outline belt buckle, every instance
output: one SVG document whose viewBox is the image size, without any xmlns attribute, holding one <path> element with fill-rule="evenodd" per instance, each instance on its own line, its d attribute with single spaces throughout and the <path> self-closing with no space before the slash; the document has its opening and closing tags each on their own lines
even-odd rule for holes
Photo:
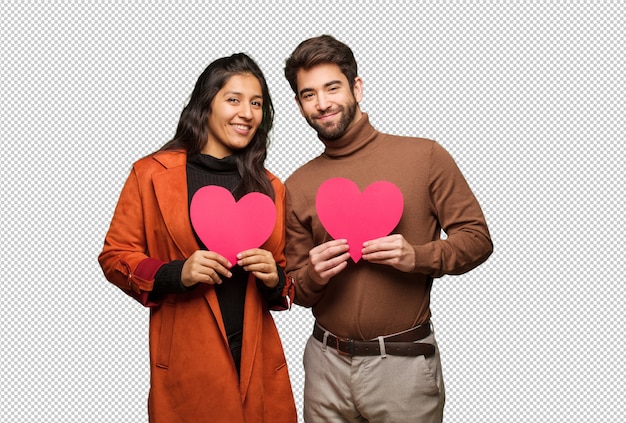
<svg viewBox="0 0 626 423">
<path fill-rule="evenodd" d="M 340 355 L 350 356 L 354 355 L 354 342 L 352 339 L 340 337 L 336 337 L 336 349 Z M 342 350 L 340 347 L 340 342 L 345 343 L 343 344 L 348 346 L 347 351 Z"/>
</svg>

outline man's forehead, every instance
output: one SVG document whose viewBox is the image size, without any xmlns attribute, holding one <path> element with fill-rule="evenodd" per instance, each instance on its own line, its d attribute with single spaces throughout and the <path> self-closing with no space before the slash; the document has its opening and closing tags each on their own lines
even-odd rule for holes
<svg viewBox="0 0 626 423">
<path fill-rule="evenodd" d="M 347 83 L 347 79 L 337 64 L 326 63 L 318 65 L 306 69 L 302 68 L 297 71 L 297 80 L 299 89 L 312 89 L 330 85 L 334 83 Z"/>
</svg>

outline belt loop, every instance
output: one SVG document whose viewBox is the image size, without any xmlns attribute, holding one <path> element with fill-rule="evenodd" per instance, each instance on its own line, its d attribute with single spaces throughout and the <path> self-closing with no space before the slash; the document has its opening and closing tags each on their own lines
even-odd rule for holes
<svg viewBox="0 0 626 423">
<path fill-rule="evenodd" d="M 327 341 L 329 334 L 327 331 L 325 331 L 323 337 L 322 347 L 322 351 L 325 352 L 327 351 Z"/>
<path fill-rule="evenodd" d="M 378 336 L 380 337 L 377 337 L 379 343 L 380 349 L 381 359 L 385 359 L 387 357 L 386 352 L 384 338 L 383 336 Z"/>
</svg>

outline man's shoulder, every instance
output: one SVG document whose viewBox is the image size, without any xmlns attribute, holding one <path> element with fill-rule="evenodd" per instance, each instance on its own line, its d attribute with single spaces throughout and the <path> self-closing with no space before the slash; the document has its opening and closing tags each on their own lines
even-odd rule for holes
<svg viewBox="0 0 626 423">
<path fill-rule="evenodd" d="M 417 136 L 400 135 L 384 133 L 379 133 L 380 140 L 387 143 L 396 143 L 400 145 L 405 145 L 410 147 L 419 148 L 431 148 L 433 144 L 438 144 L 436 140 L 431 139 Z"/>
<path fill-rule="evenodd" d="M 436 156 L 448 153 L 445 149 L 437 140 L 429 138 L 412 136 L 388 134 L 381 134 L 378 144 L 381 157 L 384 155 L 387 159 L 392 158 L 403 157 L 415 159 L 430 159 Z"/>
<path fill-rule="evenodd" d="M 285 181 L 285 185 L 303 184 L 310 180 L 312 175 L 315 175 L 319 173 L 319 167 L 321 159 L 321 155 L 310 160 L 295 170 Z"/>
</svg>

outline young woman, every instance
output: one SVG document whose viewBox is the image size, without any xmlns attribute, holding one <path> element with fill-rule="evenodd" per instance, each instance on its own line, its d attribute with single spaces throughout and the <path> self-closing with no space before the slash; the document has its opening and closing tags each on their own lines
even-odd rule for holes
<svg viewBox="0 0 626 423">
<path fill-rule="evenodd" d="M 264 168 L 269 132 L 273 123 L 273 108 L 264 76 L 255 62 L 243 53 L 212 62 L 199 77 L 188 104 L 182 112 L 175 136 L 158 151 L 136 162 L 122 190 L 99 260 L 106 278 L 150 309 L 150 351 L 151 385 L 148 405 L 150 422 L 296 422 L 296 411 L 283 349 L 269 309 L 287 309 L 292 286 L 284 273 L 284 187 L 278 179 Z M 227 188 L 237 200 L 251 192 L 259 192 L 272 198 L 276 207 L 276 224 L 268 240 L 260 247 L 239 252 L 235 264 L 216 252 L 208 250 L 194 229 L 190 217 L 190 204 L 195 193 L 207 184 Z"/>
</svg>

